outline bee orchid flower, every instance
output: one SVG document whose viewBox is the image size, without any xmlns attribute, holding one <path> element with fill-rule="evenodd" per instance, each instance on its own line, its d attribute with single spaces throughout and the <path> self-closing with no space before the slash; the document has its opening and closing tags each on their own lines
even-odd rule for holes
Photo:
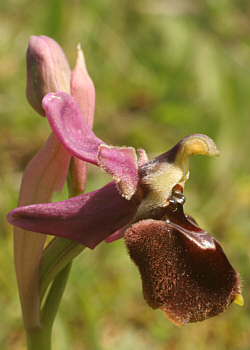
<svg viewBox="0 0 250 350">
<path fill-rule="evenodd" d="M 196 154 L 204 154 L 210 156 L 218 156 L 219 152 L 214 142 L 207 135 L 197 134 L 186 137 L 167 152 L 149 161 L 144 150 L 139 150 L 139 160 L 133 147 L 117 147 L 109 146 L 96 136 L 88 125 L 76 101 L 67 93 L 59 91 L 45 96 L 43 106 L 48 120 L 55 135 L 70 155 L 98 166 L 112 176 L 114 180 L 101 189 L 59 202 L 35 204 L 16 208 L 8 214 L 8 219 L 10 223 L 24 229 L 70 239 L 93 249 L 103 240 L 112 241 L 125 235 L 125 243 L 131 258 L 138 267 L 141 275 L 145 300 L 153 308 L 160 308 L 169 320 L 179 326 L 183 326 L 188 322 L 200 321 L 223 312 L 234 301 L 242 304 L 241 287 L 239 275 L 230 264 L 218 242 L 198 226 L 193 219 L 183 213 L 183 206 L 185 199 L 183 192 L 184 185 L 189 175 L 188 158 Z"/>
</svg>

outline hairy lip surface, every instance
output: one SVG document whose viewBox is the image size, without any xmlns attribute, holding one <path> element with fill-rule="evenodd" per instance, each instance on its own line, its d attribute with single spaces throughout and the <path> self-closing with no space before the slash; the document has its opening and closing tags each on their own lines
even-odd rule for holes
<svg viewBox="0 0 250 350">
<path fill-rule="evenodd" d="M 225 311 L 241 292 L 241 285 L 239 275 L 230 264 L 218 241 L 205 231 L 200 228 L 193 220 L 184 214 L 181 204 L 177 204 L 177 208 L 173 210 L 168 207 L 166 220 L 147 219 L 136 223 L 126 231 L 124 238 L 130 257 L 139 269 L 142 281 L 143 294 L 146 301 L 153 309 L 160 308 L 167 319 L 178 326 L 184 326 L 189 322 L 201 321 L 219 314 Z"/>
</svg>

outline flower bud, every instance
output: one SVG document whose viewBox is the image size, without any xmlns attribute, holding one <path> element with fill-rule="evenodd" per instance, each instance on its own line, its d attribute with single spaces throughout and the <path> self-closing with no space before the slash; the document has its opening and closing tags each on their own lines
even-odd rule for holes
<svg viewBox="0 0 250 350">
<path fill-rule="evenodd" d="M 40 115 L 45 116 L 45 112 L 41 103 L 44 96 L 50 92 L 57 92 L 57 90 L 61 90 L 70 94 L 70 87 L 71 71 L 67 60 L 61 47 L 51 38 L 44 36 L 31 36 L 27 53 L 27 81 L 26 96 L 29 103 Z"/>
</svg>

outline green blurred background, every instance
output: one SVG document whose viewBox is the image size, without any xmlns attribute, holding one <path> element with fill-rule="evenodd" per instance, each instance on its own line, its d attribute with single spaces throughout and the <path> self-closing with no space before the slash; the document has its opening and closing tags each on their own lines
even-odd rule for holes
<svg viewBox="0 0 250 350">
<path fill-rule="evenodd" d="M 168 322 L 159 311 L 152 311 L 143 300 L 138 271 L 129 259 L 122 240 L 108 245 L 103 243 L 93 251 L 86 250 L 75 261 L 54 327 L 53 350 L 134 350 L 138 350 L 250 349 L 250 283 L 249 260 L 250 255 L 249 232 L 250 177 L 249 173 L 250 131 L 250 0 L 189 0 L 145 0 L 102 0 L 54 0 L 48 1 L 14 0 L 1 0 L 0 7 L 0 230 L 0 349 L 25 349 L 25 341 L 13 262 L 12 228 L 5 220 L 6 213 L 16 206 L 21 177 L 27 163 L 45 142 L 50 132 L 46 119 L 36 115 L 25 99 L 26 72 L 25 57 L 29 36 L 44 34 L 56 39 L 64 50 L 73 69 L 76 57 L 76 46 L 80 42 L 84 51 L 88 69 L 96 88 L 96 109 L 94 130 L 105 142 L 116 145 L 130 145 L 144 148 L 151 158 L 166 151 L 185 136 L 195 133 L 203 133 L 213 137 L 222 155 L 215 159 L 198 156 L 190 160 L 191 175 L 185 189 L 187 200 L 185 211 L 195 217 L 199 224 L 219 240 L 232 264 L 243 277 L 245 307 L 232 305 L 226 313 L 202 323 L 190 324 L 181 329 Z M 110 179 L 95 167 L 89 167 L 88 191 L 99 188 Z M 58 199 L 66 198 L 66 189 Z"/>
</svg>

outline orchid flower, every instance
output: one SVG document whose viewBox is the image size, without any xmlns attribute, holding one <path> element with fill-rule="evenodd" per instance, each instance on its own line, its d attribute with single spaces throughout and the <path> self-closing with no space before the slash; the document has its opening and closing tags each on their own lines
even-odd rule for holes
<svg viewBox="0 0 250 350">
<path fill-rule="evenodd" d="M 204 154 L 210 156 L 218 156 L 219 152 L 215 144 L 208 136 L 197 134 L 186 137 L 167 152 L 149 161 L 144 150 L 138 150 L 140 160 L 137 160 L 136 151 L 131 147 L 119 147 L 109 146 L 96 136 L 88 125 L 77 102 L 67 93 L 59 91 L 45 96 L 43 100 L 43 107 L 52 129 L 58 139 L 70 155 L 97 166 L 112 176 L 114 180 L 101 189 L 56 203 L 36 204 L 16 208 L 8 214 L 9 223 L 24 229 L 65 238 L 75 241 L 93 249 L 103 240 L 112 241 L 124 236 L 126 245 L 131 258 L 138 267 L 141 275 L 145 301 L 153 308 L 160 308 L 169 320 L 180 327 L 189 322 L 201 321 L 224 312 L 232 302 L 243 304 L 239 274 L 231 266 L 218 242 L 205 231 L 200 228 L 193 219 L 182 212 L 185 199 L 183 193 L 184 185 L 189 175 L 188 158 L 196 154 Z"/>
</svg>

